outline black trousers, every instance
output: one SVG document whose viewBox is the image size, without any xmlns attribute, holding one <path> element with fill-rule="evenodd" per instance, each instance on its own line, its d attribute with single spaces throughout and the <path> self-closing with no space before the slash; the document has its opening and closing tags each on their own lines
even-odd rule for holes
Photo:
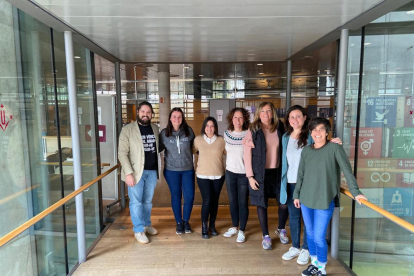
<svg viewBox="0 0 414 276">
<path fill-rule="evenodd" d="M 210 223 L 215 222 L 217 216 L 219 199 L 220 195 L 224 182 L 224 175 L 219 179 L 214 180 L 206 179 L 202 179 L 197 177 L 197 181 L 202 198 L 203 202 L 202 203 L 201 216 L 202 222 L 208 222 L 210 218 Z"/>
<path fill-rule="evenodd" d="M 249 184 L 248 179 L 245 174 L 240 174 L 231 172 L 226 169 L 225 179 L 226 177 L 226 185 L 228 193 L 230 205 L 230 210 L 232 222 L 232 227 L 240 227 L 240 231 L 245 231 L 246 226 L 249 214 L 248 202 L 249 192 Z"/>
</svg>

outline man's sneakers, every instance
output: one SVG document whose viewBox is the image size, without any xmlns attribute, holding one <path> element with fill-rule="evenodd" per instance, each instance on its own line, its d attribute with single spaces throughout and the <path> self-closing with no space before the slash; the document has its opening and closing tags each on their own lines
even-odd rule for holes
<svg viewBox="0 0 414 276">
<path fill-rule="evenodd" d="M 287 237 L 287 233 L 285 229 L 278 229 L 276 230 L 275 231 L 275 232 L 279 237 L 282 244 L 287 244 L 289 242 L 289 238 Z"/>
<path fill-rule="evenodd" d="M 304 276 L 312 276 L 317 274 L 318 272 L 318 267 L 315 266 L 311 264 L 311 265 L 307 266 L 309 267 L 303 271 L 301 275 Z"/>
<path fill-rule="evenodd" d="M 304 249 L 301 250 L 297 248 L 291 247 L 289 250 L 289 251 L 282 255 L 282 259 L 287 260 L 291 260 L 296 257 L 298 257 L 297 262 L 298 264 L 302 265 L 306 265 L 309 261 L 310 255 L 308 250 Z"/>
<path fill-rule="evenodd" d="M 319 276 L 326 276 L 326 274 L 325 274 L 321 271 L 319 269 L 316 275 Z"/>
<path fill-rule="evenodd" d="M 149 234 L 150 235 L 157 235 L 158 233 L 158 232 L 154 227 L 150 226 L 146 226 L 145 229 L 145 233 Z"/>
<path fill-rule="evenodd" d="M 138 233 L 134 233 L 135 239 L 140 243 L 145 244 L 149 243 L 149 240 L 145 234 L 145 232 L 136 232 Z"/>
<path fill-rule="evenodd" d="M 263 237 L 263 239 L 262 243 L 263 249 L 267 250 L 271 250 L 272 248 L 272 241 L 269 235 L 267 235 Z"/>
</svg>

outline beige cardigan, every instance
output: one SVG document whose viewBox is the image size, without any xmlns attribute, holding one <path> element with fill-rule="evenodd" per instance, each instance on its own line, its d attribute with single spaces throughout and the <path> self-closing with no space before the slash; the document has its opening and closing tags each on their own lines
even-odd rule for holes
<svg viewBox="0 0 414 276">
<path fill-rule="evenodd" d="M 140 131 L 136 121 L 134 121 L 123 127 L 119 137 L 118 158 L 120 162 L 122 167 L 121 174 L 121 180 L 125 181 L 127 175 L 132 173 L 134 177 L 136 182 L 138 182 L 142 175 L 144 167 L 145 155 L 143 144 Z M 151 123 L 152 130 L 153 130 L 156 141 L 157 156 L 158 156 L 159 134 L 159 129 L 157 125 Z"/>
<path fill-rule="evenodd" d="M 193 153 L 199 153 L 198 161 L 196 171 L 196 175 L 215 176 L 223 176 L 225 173 L 225 163 L 222 155 L 226 155 L 225 144 L 224 137 L 220 136 L 210 145 L 205 141 L 203 135 L 200 135 L 195 138 L 192 149 Z"/>
</svg>

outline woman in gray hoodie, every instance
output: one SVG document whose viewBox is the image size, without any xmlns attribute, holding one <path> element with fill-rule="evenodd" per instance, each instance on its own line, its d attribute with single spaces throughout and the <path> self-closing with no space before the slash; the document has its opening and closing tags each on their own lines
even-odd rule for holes
<svg viewBox="0 0 414 276">
<path fill-rule="evenodd" d="M 195 189 L 194 176 L 194 168 L 193 161 L 192 146 L 195 136 L 193 131 L 186 122 L 183 111 L 179 108 L 173 108 L 170 113 L 167 127 L 161 131 L 159 138 L 159 152 L 164 150 L 164 176 L 168 185 L 170 190 L 172 207 L 176 222 L 176 234 L 193 233 L 189 221 L 193 206 Z M 182 197 L 184 197 L 184 205 L 182 211 L 181 204 Z"/>
</svg>

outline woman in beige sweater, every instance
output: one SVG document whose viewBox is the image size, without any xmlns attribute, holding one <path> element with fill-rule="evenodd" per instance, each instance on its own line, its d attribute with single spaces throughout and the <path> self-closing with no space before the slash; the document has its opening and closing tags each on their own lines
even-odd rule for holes
<svg viewBox="0 0 414 276">
<path fill-rule="evenodd" d="M 203 123 L 200 135 L 195 138 L 193 146 L 193 152 L 198 154 L 198 160 L 196 169 L 197 181 L 203 202 L 202 203 L 201 217 L 202 221 L 202 238 L 208 239 L 210 234 L 217 237 L 218 233 L 215 227 L 215 221 L 217 216 L 219 197 L 224 181 L 224 164 L 223 155 L 225 155 L 225 142 L 222 136 L 218 136 L 218 128 L 216 119 L 213 117 L 207 117 Z"/>
</svg>

